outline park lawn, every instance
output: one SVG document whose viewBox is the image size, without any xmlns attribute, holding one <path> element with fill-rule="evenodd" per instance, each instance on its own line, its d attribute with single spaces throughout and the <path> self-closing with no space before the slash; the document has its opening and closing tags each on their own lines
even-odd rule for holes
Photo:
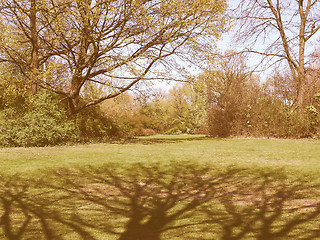
<svg viewBox="0 0 320 240">
<path fill-rule="evenodd" d="M 189 136 L 185 135 L 167 136 L 157 135 L 128 140 L 97 144 L 35 148 L 0 148 L 0 198 L 3 202 L 12 201 L 13 207 L 8 212 L 12 220 L 7 228 L 0 228 L 0 239 L 6 239 L 4 231 L 8 229 L 14 230 L 29 216 L 34 216 L 24 231 L 26 238 L 33 239 L 46 230 L 39 223 L 39 219 L 44 219 L 52 224 L 53 231 L 67 239 L 78 239 L 86 231 L 94 236 L 94 239 L 120 239 L 119 234 L 124 236 L 126 232 L 133 234 L 162 231 L 162 239 L 231 239 L 222 236 L 227 228 L 229 234 L 234 235 L 254 226 L 242 239 L 252 239 L 270 229 L 270 237 L 280 229 L 289 229 L 280 233 L 283 239 L 307 239 L 313 232 L 320 235 L 318 228 L 320 213 L 318 179 L 320 167 L 320 142 L 311 140 L 243 139 L 211 139 L 204 136 Z M 159 224 L 149 225 L 155 216 Z M 174 217 L 172 222 L 164 218 L 170 215 Z M 139 231 L 130 226 L 130 222 L 136 224 Z M 143 218 L 139 219 L 137 212 L 142 214 Z M 137 236 L 135 239 L 150 239 Z M 160 225 L 163 216 L 164 226 Z M 172 230 L 162 230 L 168 227 Z"/>
<path fill-rule="evenodd" d="M 317 177 L 320 172 L 320 142 L 313 140 L 289 140 L 267 139 L 212 139 L 201 136 L 191 136 L 183 135 L 169 136 L 157 135 L 149 137 L 143 137 L 127 141 L 108 143 L 36 148 L 4 148 L 0 149 L 0 172 L 7 174 L 11 174 L 20 173 L 26 175 L 40 173 L 46 170 L 64 168 L 76 168 L 90 165 L 97 166 L 112 162 L 120 165 L 120 167 L 129 163 L 144 163 L 155 162 L 168 163 L 178 161 L 187 161 L 213 164 L 217 168 L 231 167 L 230 166 L 253 169 L 260 168 L 280 168 L 284 171 L 292 174 L 296 176 L 302 176 Z"/>
</svg>

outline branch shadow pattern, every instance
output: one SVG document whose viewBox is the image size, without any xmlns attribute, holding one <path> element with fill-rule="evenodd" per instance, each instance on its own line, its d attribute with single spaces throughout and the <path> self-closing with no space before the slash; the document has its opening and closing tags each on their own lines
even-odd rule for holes
<svg viewBox="0 0 320 240">
<path fill-rule="evenodd" d="M 100 239 L 137 240 L 182 239 L 216 239 L 227 240 L 250 239 L 266 240 L 279 239 L 300 239 L 311 240 L 320 238 L 320 187 L 304 181 L 287 177 L 280 171 L 262 171 L 253 173 L 245 169 L 216 169 L 209 165 L 184 162 L 172 162 L 171 166 L 157 163 L 144 164 L 138 163 L 119 167 L 118 163 L 110 164 L 97 168 L 61 169 L 33 179 L 16 176 L 0 176 L 0 239 L 18 240 L 23 239 L 86 239 L 93 240 Z"/>
<path fill-rule="evenodd" d="M 266 240 L 271 239 L 320 239 L 320 227 L 319 223 L 320 217 L 320 203 L 319 198 L 320 194 L 318 186 L 308 186 L 308 184 L 302 181 L 296 181 L 290 180 L 282 174 L 271 172 L 261 172 L 257 175 L 249 178 L 246 176 L 238 176 L 238 181 L 233 186 L 223 190 L 224 194 L 218 200 L 224 211 L 217 211 L 216 209 L 208 207 L 201 209 L 205 214 L 208 224 L 219 227 L 221 231 L 221 235 L 219 239 L 227 240 L 250 239 Z"/>
<path fill-rule="evenodd" d="M 108 143 L 113 144 L 139 144 L 148 145 L 166 143 L 175 143 L 186 142 L 203 140 L 210 139 L 210 137 L 206 136 L 196 136 L 192 135 L 188 136 L 182 135 L 183 136 L 176 135 L 175 137 L 167 138 L 160 137 L 144 138 L 135 137 L 124 139 L 117 139 L 109 141 L 108 142 Z"/>
</svg>

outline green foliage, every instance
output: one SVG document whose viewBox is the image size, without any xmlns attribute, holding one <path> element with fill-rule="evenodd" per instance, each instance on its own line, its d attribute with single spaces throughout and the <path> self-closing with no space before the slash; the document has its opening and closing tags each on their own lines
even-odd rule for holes
<svg viewBox="0 0 320 240">
<path fill-rule="evenodd" d="M 93 106 L 88 108 L 81 112 L 77 115 L 76 122 L 80 132 L 80 137 L 87 140 L 92 139 L 102 139 L 108 137 L 115 137 L 119 135 L 119 129 L 117 125 L 107 116 L 103 114 L 98 106 Z"/>
<path fill-rule="evenodd" d="M 111 120 L 113 124 L 115 124 L 119 131 L 120 136 L 124 136 L 151 135 L 157 133 L 177 134 L 182 133 L 199 133 L 198 131 L 206 125 L 206 105 L 205 98 L 202 94 L 198 86 L 190 84 L 184 84 L 173 87 L 168 93 L 160 92 L 151 92 L 144 98 L 134 99 L 132 95 L 124 94 L 116 98 L 110 99 L 102 103 L 100 110 L 103 116 Z"/>
<path fill-rule="evenodd" d="M 313 106 L 308 106 L 302 110 L 284 103 L 281 99 L 265 94 L 263 95 L 259 95 L 255 97 L 254 102 L 251 98 L 251 102 L 247 102 L 247 106 L 242 108 L 232 123 L 232 135 L 241 135 L 259 137 L 293 138 L 308 138 L 317 136 L 319 132 L 319 117 L 317 113 L 319 111 Z"/>
<path fill-rule="evenodd" d="M 71 141 L 75 141 L 78 135 L 76 125 L 66 117 L 65 111 L 58 106 L 58 102 L 54 97 L 54 96 L 46 92 L 39 92 L 37 95 L 28 97 L 24 106 L 17 108 L 10 107 L 5 109 L 0 112 L 0 141 L 3 146 L 23 146 L 27 147 L 32 146 L 41 146 L 56 145 Z"/>
<path fill-rule="evenodd" d="M 180 87 L 174 88 L 169 92 L 168 101 L 170 104 L 170 108 L 171 124 L 171 128 L 169 131 L 177 130 L 183 133 L 196 133 L 199 129 L 205 125 L 206 109 L 206 103 L 205 98 L 199 90 L 196 85 L 192 84 L 193 83 L 188 84 L 186 83 Z"/>
<path fill-rule="evenodd" d="M 0 110 L 1 110 L 8 107 L 14 107 L 24 105 L 28 88 L 28 86 L 26 82 L 26 79 L 22 77 L 19 73 L 17 69 L 15 69 L 12 65 L 4 63 L 0 64 Z"/>
<path fill-rule="evenodd" d="M 164 105 L 165 104 L 163 100 L 162 100 L 157 99 L 153 101 L 142 105 L 139 110 L 140 118 L 144 129 L 152 129 L 157 132 L 164 132 L 167 126 L 168 122 L 167 120 L 168 116 L 167 111 Z"/>
<path fill-rule="evenodd" d="M 152 129 L 159 133 L 173 134 L 190 133 L 196 133 L 199 129 L 205 125 L 206 108 L 205 99 L 198 90 L 195 85 L 186 83 L 182 85 L 176 85 L 167 93 L 160 96 L 153 100 L 143 104 L 140 108 L 139 112 L 142 117 L 143 128 Z"/>
</svg>

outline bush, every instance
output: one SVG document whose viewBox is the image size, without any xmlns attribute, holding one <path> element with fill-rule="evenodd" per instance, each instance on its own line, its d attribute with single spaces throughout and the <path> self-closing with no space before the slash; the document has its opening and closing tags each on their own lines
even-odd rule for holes
<svg viewBox="0 0 320 240">
<path fill-rule="evenodd" d="M 80 136 L 82 140 L 96 139 L 97 140 L 102 139 L 108 137 L 119 137 L 120 133 L 119 127 L 109 118 L 102 113 L 98 106 L 92 106 L 82 111 L 77 115 L 76 122 L 80 132 Z"/>
<path fill-rule="evenodd" d="M 46 92 L 39 92 L 37 95 L 29 97 L 26 102 L 25 106 L 21 106 L 20 108 L 15 107 L 7 108 L 0 112 L 0 143 L 4 146 L 22 146 L 26 147 L 33 146 L 40 146 L 57 145 L 71 141 L 76 141 L 78 137 L 78 132 L 75 123 L 68 119 L 64 110 L 58 106 L 58 102 L 53 95 Z"/>
<path fill-rule="evenodd" d="M 222 109 L 216 108 L 211 108 L 208 115 L 208 125 L 209 135 L 213 137 L 220 137 L 218 138 L 228 137 L 231 135 L 232 119 L 232 115 L 227 111 Z"/>
<path fill-rule="evenodd" d="M 288 106 L 279 100 L 274 100 L 270 98 L 257 98 L 256 104 L 249 105 L 248 107 L 240 112 L 232 123 L 232 127 L 231 134 L 237 136 L 241 135 L 243 136 L 264 137 L 287 138 L 309 138 L 318 136 L 319 132 L 320 120 L 318 111 L 314 106 L 309 106 L 304 109 L 300 109 L 296 107 Z"/>
<path fill-rule="evenodd" d="M 141 134 L 139 135 L 144 136 L 151 136 L 156 134 L 156 131 L 152 129 L 142 129 Z"/>
</svg>

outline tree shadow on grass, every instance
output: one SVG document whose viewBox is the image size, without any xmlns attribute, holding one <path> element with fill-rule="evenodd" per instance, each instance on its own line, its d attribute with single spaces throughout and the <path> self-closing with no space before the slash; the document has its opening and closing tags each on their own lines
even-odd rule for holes
<svg viewBox="0 0 320 240">
<path fill-rule="evenodd" d="M 319 239 L 320 201 L 319 187 L 311 185 L 301 180 L 291 180 L 280 172 L 263 171 L 254 173 L 241 169 L 218 170 L 211 166 L 186 162 L 172 162 L 171 166 L 160 164 L 135 164 L 119 167 L 119 164 L 109 164 L 99 168 L 71 169 L 61 169 L 36 179 L 27 179 L 16 176 L 0 178 L 0 215 L 1 239 L 93 239 L 146 240 L 175 239 L 221 239 L 225 240 L 240 239 Z"/>
<path fill-rule="evenodd" d="M 137 137 L 124 139 L 118 140 L 113 140 L 109 141 L 109 143 L 118 144 L 141 144 L 148 145 L 162 143 L 176 143 L 188 141 L 205 140 L 211 138 L 204 136 L 198 136 L 190 135 L 189 137 L 184 135 L 180 136 L 178 135 L 174 135 L 170 137 L 170 135 L 169 135 L 165 137 L 159 137 L 141 138 Z"/>
<path fill-rule="evenodd" d="M 319 186 L 313 186 L 301 180 L 290 180 L 286 176 L 279 172 L 261 172 L 253 176 L 240 175 L 232 186 L 223 189 L 224 194 L 217 200 L 221 207 L 222 211 L 211 207 L 205 206 L 202 210 L 208 225 L 202 231 L 208 231 L 213 228 L 219 229 L 221 233 L 219 239 L 226 240 L 251 239 L 265 240 L 282 239 L 320 239 L 320 195 Z"/>
</svg>

